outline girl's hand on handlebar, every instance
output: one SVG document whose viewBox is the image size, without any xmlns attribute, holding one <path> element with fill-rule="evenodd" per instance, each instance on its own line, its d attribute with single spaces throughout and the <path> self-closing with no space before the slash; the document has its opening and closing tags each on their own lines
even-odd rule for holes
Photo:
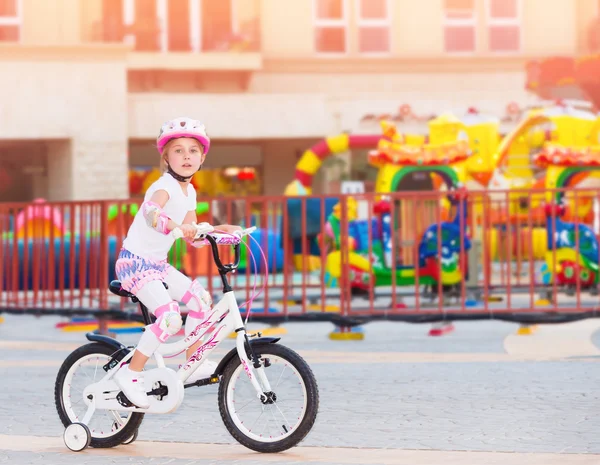
<svg viewBox="0 0 600 465">
<path fill-rule="evenodd" d="M 183 234 L 183 237 L 187 239 L 193 240 L 196 236 L 197 230 L 195 226 L 191 224 L 183 224 L 179 226 L 179 228 Z"/>
</svg>

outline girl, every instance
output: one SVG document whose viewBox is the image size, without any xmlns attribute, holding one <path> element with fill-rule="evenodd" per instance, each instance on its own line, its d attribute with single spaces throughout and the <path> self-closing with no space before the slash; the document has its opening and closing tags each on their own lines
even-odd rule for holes
<svg viewBox="0 0 600 465">
<path fill-rule="evenodd" d="M 129 400 L 139 408 L 149 408 L 149 402 L 144 388 L 143 369 L 147 361 L 162 343 L 180 331 L 182 323 L 178 301 L 183 302 L 189 310 L 185 326 L 186 336 L 202 322 L 212 304 L 212 298 L 197 280 L 193 281 L 167 263 L 167 255 L 176 238 L 170 232 L 180 227 L 186 241 L 193 241 L 196 231 L 192 223 L 196 222 L 196 192 L 189 180 L 201 167 L 211 144 L 202 123 L 188 118 L 178 118 L 164 124 L 156 141 L 164 174 L 150 186 L 129 230 L 116 264 L 116 274 L 124 289 L 134 294 L 157 318 L 155 323 L 147 327 L 139 342 L 129 365 L 124 365 L 115 375 L 114 380 Z M 208 377 L 213 374 L 216 363 L 207 361 L 192 374 L 189 382 Z M 215 229 L 231 232 L 241 228 L 229 225 L 218 225 Z M 185 353 L 188 360 L 202 341 L 198 342 Z M 167 283 L 168 289 L 162 283 Z"/>
</svg>

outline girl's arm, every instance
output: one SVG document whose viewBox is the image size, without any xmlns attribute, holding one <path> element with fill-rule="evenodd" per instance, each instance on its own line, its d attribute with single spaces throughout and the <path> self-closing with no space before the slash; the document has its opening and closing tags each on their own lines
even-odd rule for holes
<svg viewBox="0 0 600 465">
<path fill-rule="evenodd" d="M 191 210 L 186 213 L 186 214 L 183 221 L 182 220 L 182 224 L 188 224 L 197 223 L 197 215 L 195 210 Z"/>
<path fill-rule="evenodd" d="M 164 234 L 168 234 L 179 225 L 169 218 L 163 210 L 164 207 L 169 198 L 169 194 L 164 190 L 157 190 L 151 197 L 150 199 L 142 204 L 142 211 L 148 225 L 150 227 Z"/>
</svg>

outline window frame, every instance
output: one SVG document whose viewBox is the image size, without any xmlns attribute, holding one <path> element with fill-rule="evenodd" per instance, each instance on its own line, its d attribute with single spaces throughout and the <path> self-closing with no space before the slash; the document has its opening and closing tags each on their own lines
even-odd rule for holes
<svg viewBox="0 0 600 465">
<path fill-rule="evenodd" d="M 313 0 L 312 3 L 313 37 L 313 47 L 314 53 L 318 56 L 330 58 L 339 57 L 347 57 L 350 53 L 349 33 L 350 17 L 349 0 L 340 0 L 342 7 L 342 18 L 338 19 L 324 19 L 318 17 L 318 4 L 320 0 Z M 345 50 L 342 52 L 335 52 L 319 51 L 317 47 L 316 34 L 318 29 L 325 27 L 338 27 L 343 29 L 344 33 Z"/>
<path fill-rule="evenodd" d="M 450 54 L 454 56 L 472 56 L 476 54 L 480 40 L 478 30 L 478 15 L 476 2 L 474 2 L 472 12 L 470 18 L 453 18 L 448 16 L 448 13 L 452 11 L 463 11 L 461 10 L 450 10 L 444 7 L 443 12 L 443 17 L 444 47 L 444 53 Z M 447 46 L 445 36 L 448 28 L 457 27 L 464 27 L 469 25 L 473 30 L 474 37 L 473 50 L 459 50 L 457 51 L 448 49 Z"/>
<path fill-rule="evenodd" d="M 18 26 L 19 38 L 16 42 L 18 43 L 22 41 L 23 15 L 23 0 L 14 0 L 16 8 L 16 16 L 0 16 L 0 26 Z"/>
<path fill-rule="evenodd" d="M 361 0 L 355 0 L 355 4 L 357 36 L 357 54 L 361 56 L 390 56 L 392 53 L 392 33 L 391 35 L 393 14 L 392 7 L 392 0 L 384 0 L 386 7 L 386 17 L 382 19 L 366 19 L 362 18 L 361 6 L 362 2 Z M 386 28 L 388 37 L 388 51 L 374 51 L 364 52 L 360 50 L 360 30 L 364 27 L 369 27 Z"/>
<path fill-rule="evenodd" d="M 523 53 L 523 0 L 514 0 L 516 3 L 516 18 L 494 18 L 492 15 L 492 0 L 485 0 L 486 30 L 488 41 L 488 53 L 495 55 L 517 55 Z M 501 27 L 504 26 L 508 26 L 517 27 L 519 33 L 519 37 L 517 49 L 513 50 L 492 50 L 491 45 L 491 27 Z"/>
</svg>

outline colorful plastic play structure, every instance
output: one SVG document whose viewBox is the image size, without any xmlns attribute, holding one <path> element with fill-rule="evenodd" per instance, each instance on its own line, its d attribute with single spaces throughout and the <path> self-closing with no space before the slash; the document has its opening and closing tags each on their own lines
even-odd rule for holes
<svg viewBox="0 0 600 465">
<path fill-rule="evenodd" d="M 306 151 L 296 167 L 295 177 L 285 190 L 291 202 L 313 192 L 312 179 L 326 157 L 355 148 L 371 148 L 369 163 L 379 169 L 374 192 L 382 195 L 400 190 L 401 180 L 411 173 L 419 172 L 431 176 L 434 188 L 449 191 L 443 203 L 441 221 L 431 225 L 420 225 L 418 247 L 419 283 L 432 285 L 440 281 L 445 289 L 459 283 L 468 276 L 466 265 L 458 261 L 458 251 L 469 252 L 471 239 L 486 240 L 492 260 L 505 260 L 521 255 L 546 263 L 542 268 L 543 283 L 571 286 L 577 281 L 585 289 L 598 281 L 598 245 L 590 227 L 593 220 L 593 196 L 580 191 L 577 196 L 561 192 L 550 198 L 534 189 L 600 188 L 600 117 L 588 108 L 569 102 L 558 101 L 521 112 L 521 118 L 507 134 L 501 135 L 499 120 L 484 117 L 471 108 L 461 119 L 447 113 L 428 121 L 429 133 L 425 135 L 399 134 L 394 124 L 382 120 L 382 135 L 340 135 L 328 138 Z M 348 227 L 350 280 L 353 289 L 367 289 L 370 283 L 388 286 L 393 280 L 399 285 L 415 285 L 415 264 L 408 266 L 391 257 L 390 238 L 393 233 L 401 240 L 407 227 L 390 224 L 389 206 L 384 200 L 373 207 L 371 223 L 356 216 L 357 208 L 353 199 L 348 199 L 345 208 Z M 318 237 L 324 237 L 327 258 L 324 264 L 328 286 L 338 286 L 342 267 L 340 222 L 342 208 L 338 198 L 331 197 L 323 212 L 316 208 L 311 219 L 311 235 L 294 238 L 295 264 L 310 262 L 300 251 L 311 255 L 311 270 L 318 270 L 321 265 Z M 466 210 L 460 213 L 460 204 L 451 193 L 464 190 L 479 192 L 478 197 L 488 199 L 484 215 L 483 200 L 470 209 L 475 228 L 461 246 L 458 238 L 467 225 Z M 318 231 L 322 214 L 326 217 L 326 231 Z M 442 231 L 442 247 L 440 252 L 435 231 Z M 510 255 L 505 251 L 507 242 L 513 243 Z M 480 235 L 484 221 L 487 233 Z M 300 214 L 298 208 L 289 214 Z M 575 222 L 579 223 L 577 236 Z"/>
<path fill-rule="evenodd" d="M 348 197 L 348 235 L 349 243 L 348 266 L 350 287 L 356 293 L 367 292 L 371 286 L 389 286 L 394 282 L 399 286 L 413 286 L 417 284 L 435 286 L 440 282 L 447 289 L 460 283 L 467 274 L 466 262 L 461 263 L 460 259 L 461 247 L 464 254 L 471 248 L 470 240 L 465 237 L 461 246 L 460 232 L 467 219 L 466 214 L 467 210 L 464 202 L 456 202 L 457 210 L 454 220 L 429 226 L 423 234 L 418 246 L 419 267 L 418 278 L 415 266 L 394 263 L 393 254 L 390 203 L 384 200 L 377 203 L 374 207 L 374 217 L 369 225 L 367 220 L 357 220 L 355 200 Z M 330 287 L 337 287 L 344 268 L 342 251 L 340 249 L 340 203 L 328 219 L 325 232 L 326 242 L 325 284 Z M 438 240 L 441 244 L 442 252 L 438 253 Z"/>
<path fill-rule="evenodd" d="M 306 195 L 312 193 L 312 180 L 325 157 L 354 148 L 370 148 L 369 163 L 379 169 L 374 192 L 383 194 L 397 191 L 404 179 L 416 173 L 431 177 L 433 186 L 448 190 L 447 199 L 444 203 L 445 219 L 440 224 L 424 225 L 418 247 L 419 284 L 434 286 L 440 280 L 446 290 L 462 281 L 467 275 L 466 263 L 458 263 L 458 252 L 462 247 L 463 253 L 469 251 L 470 243 L 468 238 L 460 244 L 460 228 L 466 228 L 466 208 L 460 208 L 455 193 L 468 188 L 482 189 L 492 176 L 493 170 L 491 163 L 493 150 L 497 147 L 498 124 L 471 109 L 464 122 L 452 115 L 444 114 L 428 122 L 429 133 L 425 135 L 399 134 L 394 124 L 381 121 L 382 135 L 341 135 L 329 138 L 306 151 L 296 167 L 295 178 L 286 189 L 285 194 L 291 196 Z M 350 202 L 348 206 L 349 235 L 351 239 L 350 270 L 353 290 L 367 289 L 372 278 L 375 285 L 390 285 L 393 281 L 400 285 L 414 285 L 416 279 L 415 264 L 404 264 L 391 257 L 391 235 L 397 233 L 400 239 L 410 236 L 409 218 L 404 218 L 404 225 L 390 225 L 390 204 L 382 200 L 374 207 L 372 223 L 369 229 L 368 220 L 355 218 L 356 207 Z M 328 286 L 337 286 L 341 275 L 342 259 L 339 244 L 340 207 L 336 198 L 333 206 L 324 213 L 327 217 L 327 257 L 325 268 Z M 313 243 L 310 250 L 316 258 L 314 269 L 320 268 L 320 251 L 314 247 L 318 234 L 308 237 Z M 296 263 L 307 259 L 300 254 L 300 241 L 305 238 L 298 238 L 294 245 Z M 438 231 L 440 232 L 443 252 L 438 252 Z M 317 217 L 311 224 L 321 224 Z M 367 232 L 371 229 L 370 240 Z"/>
<path fill-rule="evenodd" d="M 546 192 L 546 209 L 547 251 L 543 273 L 544 283 L 549 284 L 554 282 L 573 291 L 578 285 L 582 289 L 589 289 L 596 293 L 600 275 L 598 271 L 599 252 L 598 238 L 591 227 L 580 220 L 577 224 L 572 219 L 587 216 L 587 211 L 591 209 L 592 198 L 580 193 L 576 196 L 572 194 L 569 202 L 567 193 L 564 189 L 585 176 L 600 173 L 600 144 L 590 145 L 589 140 L 598 140 L 598 131 L 600 127 L 596 120 L 591 126 L 589 136 L 566 146 L 557 141 L 546 144 L 543 149 L 536 157 L 536 165 L 546 169 L 546 188 L 555 190 Z"/>
<path fill-rule="evenodd" d="M 461 282 L 467 271 L 464 263 L 459 263 L 459 251 L 467 252 L 470 248 L 470 242 L 467 237 L 460 245 L 460 230 L 466 228 L 467 210 L 464 202 L 460 202 L 456 191 L 462 189 L 464 177 L 463 167 L 468 155 L 468 146 L 465 140 L 435 144 L 424 144 L 420 147 L 407 147 L 402 136 L 398 134 L 394 125 L 383 123 L 384 135 L 379 141 L 377 150 L 370 153 L 369 162 L 380 169 L 376 188 L 378 192 L 393 192 L 404 177 L 416 172 L 435 173 L 440 176 L 451 191 L 450 202 L 455 208 L 454 220 L 429 226 L 424 232 L 418 245 L 419 271 L 417 275 L 415 266 L 398 264 L 392 253 L 393 245 L 392 235 L 396 234 L 397 225 L 392 225 L 389 201 L 381 200 L 374 207 L 374 217 L 369 225 L 367 220 L 358 220 L 356 202 L 350 198 L 348 202 L 348 232 L 350 253 L 348 260 L 351 288 L 367 290 L 372 285 L 386 286 L 391 284 L 415 286 L 417 278 L 420 284 L 432 286 L 440 282 L 447 288 Z M 343 268 L 343 255 L 340 249 L 340 230 L 341 208 L 339 203 L 328 218 L 325 234 L 329 248 L 325 265 L 325 283 L 331 287 L 337 287 Z M 438 252 L 438 238 L 441 234 L 442 253 Z M 407 229 L 411 225 L 401 225 Z"/>
</svg>

